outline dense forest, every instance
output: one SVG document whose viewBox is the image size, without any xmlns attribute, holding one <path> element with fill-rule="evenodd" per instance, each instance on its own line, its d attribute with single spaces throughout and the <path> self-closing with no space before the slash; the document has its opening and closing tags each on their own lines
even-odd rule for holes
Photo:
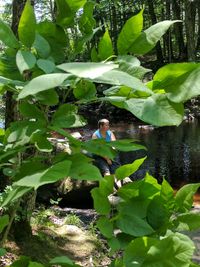
<svg viewBox="0 0 200 267">
<path fill-rule="evenodd" d="M 41 186 L 47 193 L 49 184 L 58 185 L 66 178 L 76 182 L 94 182 L 96 186 L 91 191 L 94 208 L 97 213 L 95 224 L 92 230 L 99 234 L 104 244 L 104 251 L 109 259 L 106 263 L 109 267 L 157 266 L 195 267 L 200 266 L 194 259 L 195 246 L 189 235 L 189 231 L 200 229 L 200 214 L 192 212 L 193 196 L 199 187 L 200 183 L 188 184 L 179 189 L 175 194 L 170 184 L 164 179 L 159 182 L 147 172 L 142 179 L 123 184 L 124 180 L 139 169 L 147 157 L 141 158 L 117 168 L 114 174 L 103 177 L 100 171 L 93 163 L 90 154 L 114 161 L 117 151 L 125 152 L 147 149 L 135 140 L 114 140 L 110 143 L 102 139 L 80 141 L 72 135 L 71 130 L 86 126 L 89 120 L 86 111 L 91 104 L 113 106 L 118 109 L 127 111 L 139 120 L 158 127 L 180 125 L 184 118 L 185 108 L 190 101 L 196 105 L 200 92 L 199 84 L 200 76 L 200 8 L 199 1 L 180 0 L 176 1 L 134 1 L 46 0 L 14 0 L 5 4 L 0 21 L 0 37 L 1 43 L 0 66 L 1 109 L 6 128 L 0 130 L 0 169 L 1 173 L 0 188 L 0 257 L 4 257 L 11 252 L 12 241 L 23 246 L 34 240 L 38 240 L 37 246 L 43 242 L 45 232 L 39 234 L 47 215 L 44 208 L 37 218 L 37 229 L 33 221 L 38 210 L 37 195 Z M 91 256 L 86 264 L 73 257 L 76 249 L 69 254 L 64 249 L 56 253 L 50 253 L 53 259 L 39 253 L 32 254 L 28 251 L 18 252 L 7 266 L 43 267 L 48 266 L 103 266 L 101 262 L 94 263 Z M 56 151 L 52 139 L 52 134 L 64 137 L 68 149 Z M 44 251 L 51 242 L 47 238 L 40 249 Z M 53 231 L 52 240 L 56 240 L 55 230 L 47 226 L 46 232 Z M 118 202 L 113 206 L 109 196 L 118 197 Z M 68 239 L 61 239 L 63 248 Z M 71 221 L 78 223 L 76 218 L 71 217 Z M 50 203 L 59 205 L 59 200 Z M 67 226 L 66 219 L 61 226 Z"/>
</svg>

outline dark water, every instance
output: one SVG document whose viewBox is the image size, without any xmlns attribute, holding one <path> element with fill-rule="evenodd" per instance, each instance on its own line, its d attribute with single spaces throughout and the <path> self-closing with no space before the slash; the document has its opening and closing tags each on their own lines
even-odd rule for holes
<svg viewBox="0 0 200 267">
<path fill-rule="evenodd" d="M 161 182 L 163 177 L 175 188 L 187 183 L 200 182 L 200 123 L 194 121 L 192 122 L 184 122 L 178 127 L 166 127 L 156 128 L 144 125 L 122 124 L 113 125 L 112 129 L 113 129 L 118 139 L 126 138 L 137 139 L 144 145 L 147 147 L 147 151 L 142 150 L 137 152 L 120 153 L 122 163 L 131 163 L 136 159 L 142 157 L 147 156 L 147 159 L 137 172 L 131 178 L 136 179 L 143 177 L 147 171 Z"/>
</svg>

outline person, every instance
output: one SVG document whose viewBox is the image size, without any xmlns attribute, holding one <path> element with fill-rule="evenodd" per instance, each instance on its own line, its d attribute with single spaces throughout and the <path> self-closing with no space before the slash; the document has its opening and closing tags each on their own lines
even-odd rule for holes
<svg viewBox="0 0 200 267">
<path fill-rule="evenodd" d="M 93 156 L 94 160 L 94 164 L 98 167 L 102 174 L 104 176 L 112 174 L 114 174 L 116 169 L 120 166 L 119 160 L 117 155 L 113 161 L 107 157 L 103 157 L 96 155 Z M 114 134 L 110 129 L 109 120 L 105 119 L 102 119 L 98 121 L 98 129 L 93 133 L 92 138 L 93 139 L 103 139 L 107 142 L 115 141 L 116 139 L 115 135 Z"/>
</svg>

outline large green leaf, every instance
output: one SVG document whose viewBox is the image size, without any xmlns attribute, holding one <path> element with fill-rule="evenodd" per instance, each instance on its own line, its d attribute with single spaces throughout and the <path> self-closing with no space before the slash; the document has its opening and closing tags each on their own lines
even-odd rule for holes
<svg viewBox="0 0 200 267">
<path fill-rule="evenodd" d="M 33 44 L 33 46 L 36 50 L 39 56 L 43 58 L 47 58 L 49 55 L 51 51 L 50 45 L 49 44 L 47 40 L 42 36 L 38 33 L 36 33 L 35 40 Z"/>
<path fill-rule="evenodd" d="M 176 226 L 176 231 L 189 231 L 196 230 L 200 229 L 200 214 L 198 213 L 184 213 L 186 214 L 181 214 L 177 216 L 177 217 L 173 222 Z"/>
<path fill-rule="evenodd" d="M 136 239 L 131 242 L 125 250 L 124 261 L 125 266 L 132 267 L 189 267 L 191 258 L 194 251 L 194 245 L 192 241 L 188 237 L 178 233 L 174 234 L 172 232 L 169 236 L 164 238 L 160 240 L 152 238 L 145 237 Z"/>
<path fill-rule="evenodd" d="M 88 162 L 88 158 L 83 155 L 79 154 L 76 154 L 68 158 L 70 159 L 72 163 L 69 174 L 73 179 L 86 180 L 97 181 L 102 179 L 102 176 L 98 168 Z"/>
<path fill-rule="evenodd" d="M 114 54 L 112 43 L 108 30 L 107 29 L 100 41 L 98 47 L 98 55 L 101 61 L 105 60 Z"/>
<path fill-rule="evenodd" d="M 22 186 L 31 187 L 35 189 L 35 190 L 40 186 L 46 184 L 53 183 L 69 175 L 70 168 L 71 166 L 71 162 L 67 160 L 65 160 L 63 161 L 53 165 L 47 169 L 24 177 L 12 185 L 17 186 L 24 187 Z"/>
<path fill-rule="evenodd" d="M 169 21 L 167 20 L 157 23 L 150 27 L 139 35 L 139 37 L 135 39 L 131 46 L 128 50 L 130 52 L 141 55 L 145 54 L 154 48 L 156 44 L 160 39 L 166 32 L 169 28 L 172 25 L 177 22 L 181 22 L 177 20 L 173 21 Z"/>
<path fill-rule="evenodd" d="M 19 69 L 21 74 L 26 70 L 32 69 L 35 66 L 36 60 L 35 56 L 30 52 L 28 51 L 19 50 L 17 53 L 16 57 L 16 61 L 18 68 Z"/>
<path fill-rule="evenodd" d="M 39 59 L 37 62 L 37 66 L 47 74 L 54 72 L 54 71 L 56 67 L 54 63 L 54 62 L 51 61 L 46 59 Z"/>
<path fill-rule="evenodd" d="M 30 95 L 34 95 L 40 92 L 42 92 L 61 85 L 65 80 L 71 76 L 72 75 L 60 73 L 54 73 L 52 74 L 48 74 L 42 75 L 33 79 L 26 85 L 24 87 L 18 96 L 18 100 L 22 99 Z"/>
<path fill-rule="evenodd" d="M 138 169 L 142 164 L 146 158 L 146 157 L 144 158 L 135 160 L 132 164 L 127 164 L 120 167 L 116 170 L 115 174 L 117 179 L 120 180 L 124 179 L 124 178 L 129 176 L 138 170 Z"/>
<path fill-rule="evenodd" d="M 34 262 L 30 261 L 28 267 L 46 267 L 42 264 L 37 262 Z"/>
<path fill-rule="evenodd" d="M 125 139 L 121 140 L 118 140 L 107 143 L 108 146 L 113 147 L 117 150 L 126 152 L 130 151 L 134 151 L 142 149 L 142 150 L 146 150 L 146 147 L 142 145 L 136 143 L 135 144 L 133 139 Z"/>
<path fill-rule="evenodd" d="M 188 267 L 190 264 L 193 253 L 195 248 L 193 242 L 185 235 L 184 235 L 177 233 L 172 233 L 172 234 L 156 243 L 155 245 L 151 246 L 147 254 L 147 256 L 142 266 L 149 267 L 155 266 L 156 267 L 172 267 L 170 266 L 179 267 Z"/>
<path fill-rule="evenodd" d="M 100 217 L 97 221 L 97 226 L 103 235 L 107 238 L 111 238 L 113 235 L 113 223 L 106 217 L 102 217 L 104 216 Z"/>
<path fill-rule="evenodd" d="M 46 105 L 53 106 L 59 103 L 59 98 L 58 94 L 55 89 L 48 89 L 50 90 L 45 91 L 47 90 L 38 93 L 34 96 L 36 100 L 40 102 L 40 104 Z"/>
<path fill-rule="evenodd" d="M 118 53 L 121 54 L 126 54 L 130 49 L 133 43 L 137 38 L 140 34 L 143 28 L 143 8 L 138 14 L 134 16 L 127 20 L 120 33 L 118 38 L 117 43 Z"/>
<path fill-rule="evenodd" d="M 85 124 L 85 122 L 83 118 L 77 114 L 77 108 L 75 105 L 67 104 L 63 104 L 65 105 L 60 105 L 58 109 L 53 115 L 51 123 L 54 127 L 63 128 L 77 127 L 84 126 Z"/>
<path fill-rule="evenodd" d="M 79 77 L 93 79 L 101 75 L 102 75 L 111 70 L 118 67 L 119 66 L 115 64 L 101 63 L 95 63 L 87 62 L 85 63 L 79 62 L 75 63 L 65 63 L 57 66 L 57 68 L 73 74 Z"/>
<path fill-rule="evenodd" d="M 91 194 L 93 198 L 94 202 L 94 207 L 97 212 L 101 215 L 107 215 L 109 214 L 111 210 L 111 206 L 109 201 L 107 197 L 104 193 L 99 190 L 99 188 L 95 188 L 91 190 Z"/>
<path fill-rule="evenodd" d="M 200 186 L 200 183 L 195 183 L 197 184 L 188 184 L 182 187 L 177 193 L 175 197 L 175 199 L 177 206 L 177 210 L 180 212 L 186 212 L 190 210 L 192 206 L 193 202 L 193 197 L 196 192 Z"/>
<path fill-rule="evenodd" d="M 102 178 L 99 182 L 99 188 L 95 188 L 91 190 L 91 192 L 94 202 L 94 207 L 97 212 L 102 215 L 107 215 L 110 213 L 111 207 L 108 197 L 113 191 L 114 183 L 114 178 L 111 174 L 110 176 L 102 177 Z"/>
<path fill-rule="evenodd" d="M 83 13 L 80 18 L 79 23 L 79 27 L 82 33 L 86 34 L 91 33 L 93 32 L 93 28 L 94 28 L 96 22 L 94 18 L 93 17 L 93 11 L 95 4 L 94 2 L 90 1 L 89 1 L 84 5 L 83 12 Z"/>
<path fill-rule="evenodd" d="M 119 229 L 125 233 L 136 237 L 153 234 L 154 232 L 153 228 L 144 220 L 134 214 L 132 214 L 131 211 L 129 215 L 128 213 L 125 217 L 123 214 L 121 214 L 117 217 L 116 224 Z"/>
<path fill-rule="evenodd" d="M 35 104 L 27 102 L 22 102 L 21 104 L 20 102 L 19 108 L 20 112 L 24 117 L 31 118 L 35 118 L 39 120 L 41 120 L 45 122 L 47 120 L 46 116 Z"/>
<path fill-rule="evenodd" d="M 57 64 L 61 63 L 65 57 L 65 52 L 66 46 L 68 43 L 68 38 L 67 33 L 64 29 L 64 28 L 52 22 L 48 21 L 44 21 L 38 24 L 37 25 L 37 30 L 40 35 L 45 38 L 45 39 L 48 43 L 48 46 L 45 45 L 45 43 L 41 46 L 44 46 L 43 53 L 45 54 L 42 56 L 46 56 L 46 53 L 47 52 L 49 51 L 49 44 L 50 46 L 51 52 L 51 56 Z M 45 53 L 45 49 L 47 49 L 47 51 Z M 41 51 L 40 49 L 40 53 L 41 55 Z"/>
<path fill-rule="evenodd" d="M 82 79 L 82 80 L 78 82 L 73 90 L 73 93 L 76 98 L 82 100 L 90 100 L 95 98 L 96 96 L 96 88 L 94 84 L 92 82 L 85 80 Z"/>
<path fill-rule="evenodd" d="M 131 75 L 139 79 L 142 79 L 145 74 L 151 71 L 150 69 L 147 69 L 141 66 L 140 65 L 140 61 L 135 57 L 128 55 L 124 55 L 126 56 L 119 56 L 117 59 L 117 63 L 119 63 L 119 69 L 124 72 L 126 72 Z"/>
<path fill-rule="evenodd" d="M 51 266 L 53 263 L 53 265 L 57 265 L 65 267 L 82 267 L 79 265 L 74 263 L 71 259 L 66 256 L 61 256 L 53 258 L 50 262 Z"/>
<path fill-rule="evenodd" d="M 24 186 L 17 186 L 13 185 L 13 187 L 6 197 L 1 205 L 3 207 L 4 207 L 11 203 L 11 202 L 16 200 L 21 197 L 28 192 L 32 190 L 32 188 Z"/>
<path fill-rule="evenodd" d="M 30 2 L 30 0 L 27 0 L 19 22 L 18 29 L 19 40 L 26 46 L 29 47 L 31 47 L 34 42 L 35 38 L 36 22 L 35 13 L 34 15 L 34 10 Z"/>
<path fill-rule="evenodd" d="M 108 97 L 107 99 L 114 105 L 125 109 L 129 111 L 142 121 L 158 126 L 176 125 L 177 126 L 182 122 L 183 116 L 184 111 L 182 103 L 175 103 L 170 101 L 165 94 L 155 94 L 147 98 L 134 98 L 126 100 L 126 98 L 118 97 Z"/>
<path fill-rule="evenodd" d="M 70 26 L 74 21 L 74 13 L 71 9 L 70 6 L 66 0 L 56 0 L 57 11 L 57 15 L 56 19 L 57 23 L 58 24 L 62 26 Z"/>
<path fill-rule="evenodd" d="M 183 102 L 192 98 L 193 97 L 198 96 L 200 93 L 199 89 L 200 71 L 200 64 L 192 63 L 179 63 L 175 64 L 169 64 L 159 69 L 155 75 L 153 79 L 152 89 L 154 90 L 159 89 L 163 89 L 167 92 L 167 96 L 171 101 L 176 102 Z"/>
<path fill-rule="evenodd" d="M 13 32 L 7 24 L 5 23 L 0 19 L 0 40 L 7 46 L 13 48 L 18 48 L 20 45 L 16 37 Z"/>
<path fill-rule="evenodd" d="M 102 139 L 95 139 L 93 140 L 89 140 L 83 143 L 82 146 L 83 149 L 91 153 L 93 153 L 103 157 L 107 157 L 111 159 L 113 159 L 116 154 L 116 152 L 113 148 L 112 150 L 112 146 L 109 146 L 108 142 Z"/>
<path fill-rule="evenodd" d="M 98 76 L 93 78 L 93 79 L 95 82 L 108 84 L 115 85 L 124 85 L 134 89 L 135 91 L 139 91 L 147 93 L 147 95 L 151 95 L 152 93 L 152 91 L 144 84 L 138 79 L 127 73 L 119 70 L 110 70 Z"/>
</svg>

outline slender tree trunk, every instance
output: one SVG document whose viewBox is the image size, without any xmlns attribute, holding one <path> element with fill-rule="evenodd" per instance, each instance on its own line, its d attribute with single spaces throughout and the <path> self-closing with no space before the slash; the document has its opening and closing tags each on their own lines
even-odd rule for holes
<svg viewBox="0 0 200 267">
<path fill-rule="evenodd" d="M 156 13 L 155 15 L 153 1 L 151 0 L 147 0 L 148 4 L 149 10 L 150 15 L 152 24 L 156 24 L 157 22 Z M 160 41 L 156 44 L 156 49 L 157 59 L 159 63 L 159 65 L 162 65 L 163 63 L 163 55 L 161 46 Z"/>
<path fill-rule="evenodd" d="M 184 0 L 185 12 L 185 21 L 186 33 L 187 45 L 187 49 L 188 61 L 195 61 L 195 12 L 196 14 L 195 2 L 193 2 L 189 0 Z"/>
<path fill-rule="evenodd" d="M 183 27 L 183 23 L 175 23 L 174 27 L 175 29 L 175 35 L 178 45 L 179 54 L 178 57 L 179 59 L 184 60 L 186 57 L 186 47 L 184 43 Z M 179 1 L 172 1 L 172 5 L 174 14 L 174 19 L 177 20 L 182 20 L 181 16 L 181 12 L 180 3 Z"/>
</svg>

